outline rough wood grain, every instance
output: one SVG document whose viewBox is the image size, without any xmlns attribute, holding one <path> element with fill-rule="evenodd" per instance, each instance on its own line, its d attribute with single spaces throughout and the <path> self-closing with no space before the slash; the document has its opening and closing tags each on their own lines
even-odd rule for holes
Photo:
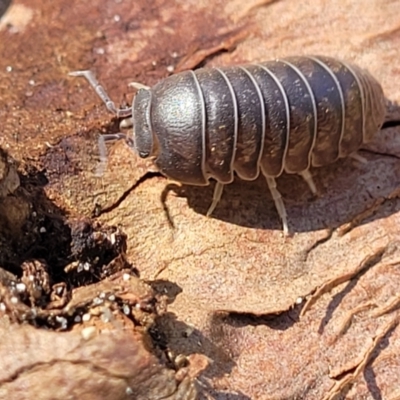
<svg viewBox="0 0 400 400">
<path fill-rule="evenodd" d="M 128 83 L 136 80 L 150 86 L 173 71 L 203 65 L 224 65 L 265 60 L 296 54 L 324 54 L 354 62 L 367 69 L 379 79 L 389 100 L 400 103 L 400 0 L 369 0 L 332 2 L 327 0 L 296 1 L 178 0 L 94 2 L 53 2 L 16 0 L 0 21 L 0 144 L 19 166 L 22 187 L 0 200 L 0 215 L 19 222 L 1 231 L 1 267 L 5 268 L 1 305 L 9 296 L 10 272 L 19 284 L 26 271 L 26 254 L 44 257 L 48 267 L 33 269 L 38 283 L 49 276 L 49 295 L 65 290 L 66 297 L 53 297 L 51 306 L 66 304 L 73 288 L 100 283 L 112 272 L 135 268 L 157 293 L 167 297 L 168 307 L 152 323 L 160 337 L 151 356 L 161 361 L 189 359 L 190 371 L 174 366 L 178 382 L 183 382 L 179 374 L 189 376 L 189 387 L 210 359 L 213 363 L 198 377 L 200 398 L 229 399 L 327 399 L 339 396 L 350 399 L 398 399 L 399 351 L 398 271 L 400 263 L 400 133 L 398 107 L 391 110 L 392 119 L 361 154 L 369 161 L 365 165 L 347 159 L 328 167 L 312 170 L 320 196 L 313 201 L 306 185 L 298 176 L 284 176 L 277 182 L 288 209 L 289 224 L 296 234 L 283 240 L 279 220 L 263 179 L 250 183 L 237 181 L 228 186 L 212 218 L 205 218 L 213 188 L 178 187 L 156 173 L 153 166 L 138 159 L 122 142 L 110 145 L 107 172 L 99 179 L 94 176 L 98 159 L 97 135 L 118 130 L 118 125 L 84 81 L 67 77 L 69 71 L 86 68 L 94 70 L 117 104 L 131 103 L 133 92 Z M 114 225 L 126 240 L 126 248 L 118 247 L 112 257 L 103 249 L 111 244 L 105 238 L 89 251 L 91 263 L 99 251 L 101 262 L 82 279 L 77 270 L 84 265 L 84 252 L 74 253 L 74 264 L 67 260 L 72 221 L 83 219 L 109 239 Z M 19 332 L 20 315 L 29 311 L 36 292 L 31 288 L 22 308 L 13 310 L 11 299 L 6 312 L 16 321 L 6 329 Z M 45 332 L 62 341 L 74 332 L 72 322 L 68 332 Z M 118 341 L 114 343 L 116 362 L 125 360 Z M 45 390 L 50 370 L 37 369 Z M 127 333 L 123 340 L 140 347 L 144 344 Z M 45 334 L 38 328 L 29 328 L 29 336 Z M 49 250 L 49 255 L 32 247 L 34 242 Z M 175 226 L 169 225 L 162 199 Z M 58 258 L 54 255 L 57 245 L 62 251 Z M 172 370 L 165 366 L 161 374 L 170 374 Z M 125 335 L 117 325 L 115 335 Z M 308 309 L 300 314 L 307 299 Z"/>
</svg>

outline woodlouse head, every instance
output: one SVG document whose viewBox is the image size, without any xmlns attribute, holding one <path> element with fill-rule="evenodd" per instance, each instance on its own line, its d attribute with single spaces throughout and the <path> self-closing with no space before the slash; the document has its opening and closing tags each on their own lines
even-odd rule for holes
<svg viewBox="0 0 400 400">
<path fill-rule="evenodd" d="M 142 158 L 154 157 L 156 154 L 156 139 L 153 135 L 151 127 L 150 116 L 151 91 L 147 89 L 140 89 L 135 96 L 132 109 L 133 129 L 132 146 L 139 156 Z"/>
</svg>

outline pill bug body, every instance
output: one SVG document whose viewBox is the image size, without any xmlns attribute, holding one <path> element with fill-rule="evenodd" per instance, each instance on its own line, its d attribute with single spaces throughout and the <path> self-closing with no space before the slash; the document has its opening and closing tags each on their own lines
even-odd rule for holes
<svg viewBox="0 0 400 400">
<path fill-rule="evenodd" d="M 164 175 L 174 180 L 190 185 L 208 185 L 211 177 L 217 181 L 212 204 L 208 212 L 211 213 L 221 197 L 223 185 L 233 182 L 235 171 L 242 180 L 255 180 L 261 173 L 265 176 L 283 223 L 284 231 L 288 231 L 286 214 L 282 199 L 276 188 L 275 178 L 284 172 L 300 174 L 305 178 L 312 191 L 317 192 L 308 169 L 330 164 L 343 157 L 354 155 L 361 145 L 368 142 L 383 124 L 385 116 L 385 104 L 383 92 L 379 84 L 367 71 L 329 57 L 315 56 L 301 56 L 255 64 L 217 68 L 204 68 L 193 71 L 186 71 L 170 76 L 150 88 L 141 88 L 136 95 L 131 109 L 118 111 L 89 71 L 77 72 L 73 75 L 84 75 L 96 90 L 111 111 L 123 116 L 133 116 L 133 146 L 141 158 L 153 157 L 155 164 Z"/>
</svg>

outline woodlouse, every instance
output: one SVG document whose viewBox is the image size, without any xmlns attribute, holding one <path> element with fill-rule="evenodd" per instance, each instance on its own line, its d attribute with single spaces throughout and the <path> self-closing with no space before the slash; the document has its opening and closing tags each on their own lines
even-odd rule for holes
<svg viewBox="0 0 400 400">
<path fill-rule="evenodd" d="M 368 72 L 356 66 L 326 56 L 298 56 L 261 63 L 219 68 L 205 68 L 177 73 L 161 81 L 151 88 L 138 84 L 133 84 L 138 90 L 131 108 L 117 109 L 91 71 L 75 71 L 71 75 L 85 77 L 112 113 L 121 118 L 130 118 L 133 129 L 133 137 L 122 134 L 111 135 L 110 138 L 125 138 L 142 158 L 152 157 L 160 172 L 172 180 L 191 185 L 208 185 L 210 177 L 216 180 L 213 200 L 207 214 L 211 214 L 221 197 L 224 185 L 233 182 L 235 172 L 244 180 L 255 180 L 261 171 L 266 179 L 278 212 L 282 220 L 284 232 L 288 232 L 286 211 L 275 180 L 282 172 L 299 174 L 306 180 L 312 192 L 317 192 L 309 170 L 311 166 L 317 167 L 326 165 L 346 156 L 360 158 L 356 153 L 362 144 L 367 143 L 383 124 L 385 116 L 385 100 L 381 86 Z"/>
</svg>

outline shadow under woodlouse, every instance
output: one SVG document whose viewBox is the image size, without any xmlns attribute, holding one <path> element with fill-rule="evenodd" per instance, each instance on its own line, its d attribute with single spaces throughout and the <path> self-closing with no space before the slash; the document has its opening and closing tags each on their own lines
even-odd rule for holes
<svg viewBox="0 0 400 400">
<path fill-rule="evenodd" d="M 313 195 L 304 181 L 300 176 L 284 174 L 276 180 L 285 203 L 288 215 L 289 229 L 291 233 L 307 232 L 322 229 L 334 229 L 351 222 L 367 210 L 372 209 L 370 214 L 361 219 L 361 224 L 377 219 L 400 210 L 400 202 L 395 199 L 389 200 L 394 203 L 384 209 L 373 210 L 374 204 L 379 198 L 387 196 L 394 188 L 377 186 L 374 180 L 368 178 L 369 171 L 376 168 L 374 163 L 379 163 L 379 157 L 374 157 L 364 165 L 350 159 L 343 159 L 330 166 L 312 169 L 312 174 L 318 190 L 318 196 Z M 264 178 L 260 176 L 257 180 L 250 182 L 243 181 L 236 177 L 233 183 L 226 186 L 220 202 L 210 217 L 236 225 L 254 229 L 277 230 L 282 231 L 282 224 Z M 161 201 L 171 226 L 174 227 L 174 217 L 168 205 L 170 192 L 187 199 L 188 206 L 196 212 L 205 216 L 212 199 L 214 183 L 209 186 L 201 187 L 173 184 L 167 184 L 161 196 Z"/>
<path fill-rule="evenodd" d="M 5 14 L 11 3 L 11 0 L 0 0 L 0 18 Z"/>
</svg>

